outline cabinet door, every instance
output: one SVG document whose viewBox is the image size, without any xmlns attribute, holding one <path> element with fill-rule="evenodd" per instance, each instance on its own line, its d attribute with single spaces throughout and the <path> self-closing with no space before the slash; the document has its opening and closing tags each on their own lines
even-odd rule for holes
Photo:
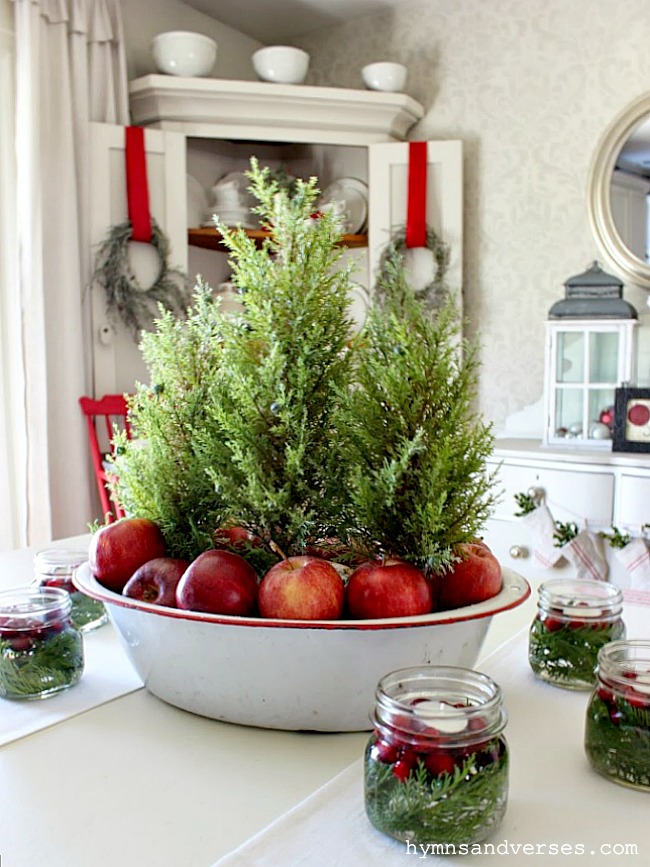
<svg viewBox="0 0 650 867">
<path fill-rule="evenodd" d="M 462 247 L 463 231 L 462 208 L 462 141 L 432 142 L 427 145 L 427 186 L 426 209 L 427 223 L 450 248 L 450 260 L 446 283 L 452 292 L 457 292 L 460 304 L 462 285 Z M 369 183 L 370 195 L 369 218 L 369 255 L 371 282 L 373 286 L 382 255 L 391 237 L 404 230 L 406 225 L 409 153 L 408 142 L 369 145 Z"/>
<path fill-rule="evenodd" d="M 185 138 L 183 134 L 146 129 L 144 134 L 147 163 L 147 173 L 151 213 L 170 241 L 170 265 L 187 271 L 187 248 Z M 91 123 L 91 237 L 93 270 L 98 249 L 111 227 L 128 220 L 125 168 L 125 127 L 107 124 Z M 120 323 L 114 326 L 107 316 L 104 289 L 93 284 L 91 311 L 91 345 L 93 365 L 93 383 L 95 396 L 133 391 L 136 381 L 147 382 L 148 375 L 136 341 L 128 330 Z M 151 245 L 133 242 L 129 246 L 129 258 L 135 275 L 140 285 L 146 288 L 156 280 L 159 267 L 158 256 Z"/>
</svg>

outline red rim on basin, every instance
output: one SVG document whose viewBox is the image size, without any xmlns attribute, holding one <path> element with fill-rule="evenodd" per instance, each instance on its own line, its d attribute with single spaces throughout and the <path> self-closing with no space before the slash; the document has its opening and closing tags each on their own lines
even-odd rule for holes
<svg viewBox="0 0 650 867">
<path fill-rule="evenodd" d="M 315 620 L 309 621 L 276 619 L 213 614 L 165 607 L 133 599 L 111 591 L 101 585 L 93 576 L 88 563 L 84 563 L 75 573 L 73 580 L 76 587 L 89 596 L 106 604 L 139 610 L 160 616 L 179 619 L 251 627 L 339 630 L 376 630 L 448 624 L 488 617 L 514 608 L 523 603 L 531 594 L 531 588 L 524 578 L 511 570 L 503 568 L 503 586 L 499 594 L 483 602 L 461 608 L 410 617 L 358 620 L 343 619 L 337 620 Z"/>
</svg>

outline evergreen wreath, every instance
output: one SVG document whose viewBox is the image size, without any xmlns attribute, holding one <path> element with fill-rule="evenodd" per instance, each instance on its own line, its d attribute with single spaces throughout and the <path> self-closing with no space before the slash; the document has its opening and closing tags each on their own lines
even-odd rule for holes
<svg viewBox="0 0 650 867">
<path fill-rule="evenodd" d="M 113 226 L 98 251 L 92 282 L 102 286 L 106 293 L 107 312 L 112 321 L 121 320 L 137 340 L 141 331 L 151 329 L 161 307 L 178 316 L 185 316 L 191 301 L 191 282 L 189 277 L 179 269 L 169 267 L 169 240 L 156 221 L 152 219 L 152 233 L 151 244 L 157 252 L 159 259 L 159 270 L 155 281 L 147 290 L 141 287 L 130 264 L 128 254 L 129 243 L 132 239 L 132 226 L 130 220 Z"/>
<path fill-rule="evenodd" d="M 418 299 L 426 308 L 433 310 L 441 308 L 449 297 L 449 290 L 446 284 L 446 276 L 449 264 L 450 254 L 449 246 L 442 241 L 434 230 L 428 227 L 426 234 L 426 248 L 432 252 L 436 267 L 435 278 L 422 291 L 417 293 Z M 406 229 L 402 229 L 393 236 L 387 245 L 381 257 L 377 280 L 378 292 L 381 297 L 380 289 L 387 276 L 387 267 L 397 254 L 403 259 L 407 250 L 406 241 Z"/>
</svg>

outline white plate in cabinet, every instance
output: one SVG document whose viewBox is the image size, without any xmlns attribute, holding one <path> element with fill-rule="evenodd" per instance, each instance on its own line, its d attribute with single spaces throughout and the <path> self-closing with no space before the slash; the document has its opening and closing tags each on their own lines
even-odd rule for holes
<svg viewBox="0 0 650 867">
<path fill-rule="evenodd" d="M 527 493 L 530 489 L 537 488 L 544 492 L 545 500 L 555 521 L 574 522 L 581 526 L 586 522 L 599 527 L 608 527 L 612 524 L 614 504 L 615 476 L 610 472 L 602 472 L 556 469 L 531 465 L 508 463 L 499 468 L 497 490 L 504 491 L 495 511 L 495 516 L 511 518 L 519 510 L 514 497 L 516 493 Z"/>
<path fill-rule="evenodd" d="M 650 524 L 650 476 L 639 476 L 622 474 L 619 481 L 616 519 L 615 523 L 624 527 L 632 528 L 638 531 L 643 524 Z"/>
</svg>

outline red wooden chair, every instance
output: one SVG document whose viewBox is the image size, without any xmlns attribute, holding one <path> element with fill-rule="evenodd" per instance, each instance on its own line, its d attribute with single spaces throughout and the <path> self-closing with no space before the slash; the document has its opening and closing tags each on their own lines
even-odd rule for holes
<svg viewBox="0 0 650 867">
<path fill-rule="evenodd" d="M 114 454 L 113 438 L 116 428 L 125 430 L 130 438 L 130 428 L 127 416 L 127 405 L 126 396 L 119 394 L 105 396 L 97 400 L 84 396 L 79 399 L 80 406 L 86 418 L 93 467 L 97 483 L 99 496 L 103 514 L 109 523 L 125 516 L 124 510 L 111 491 L 111 476 L 106 471 L 105 463 L 107 456 Z"/>
</svg>

